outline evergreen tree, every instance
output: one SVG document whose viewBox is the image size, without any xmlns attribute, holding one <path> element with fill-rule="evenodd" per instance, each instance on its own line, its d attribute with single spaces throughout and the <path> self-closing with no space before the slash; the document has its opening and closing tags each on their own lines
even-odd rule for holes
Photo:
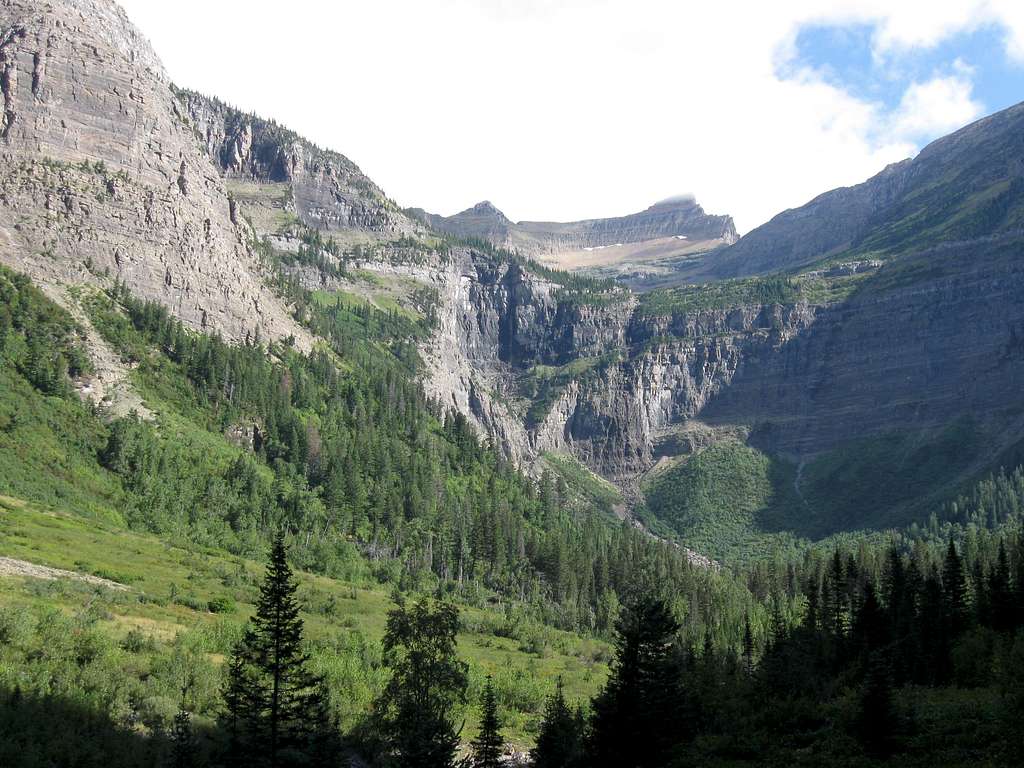
<svg viewBox="0 0 1024 768">
<path fill-rule="evenodd" d="M 500 768 L 502 751 L 504 745 L 504 741 L 501 735 L 497 704 L 492 678 L 488 675 L 481 702 L 482 715 L 480 732 L 472 744 L 473 755 L 472 764 L 473 768 Z"/>
<path fill-rule="evenodd" d="M 172 723 L 170 760 L 169 765 L 175 768 L 193 768 L 196 764 L 196 747 L 192 731 L 191 716 L 187 711 L 179 710 L 176 714 Z"/>
<path fill-rule="evenodd" d="M 855 641 L 864 657 L 865 661 L 876 652 L 884 648 L 888 641 L 888 623 L 885 615 L 877 600 L 876 591 L 873 583 L 869 581 L 864 585 L 863 594 L 853 627 L 853 633 Z"/>
<path fill-rule="evenodd" d="M 423 598 L 410 606 L 399 597 L 396 608 L 389 613 L 383 644 L 385 661 L 393 673 L 377 705 L 379 726 L 385 738 L 387 758 L 402 768 L 450 768 L 454 766 L 459 739 L 452 717 L 454 707 L 464 700 L 467 683 L 467 665 L 458 659 L 456 652 L 456 636 L 460 625 L 458 609 L 450 603 Z"/>
<path fill-rule="evenodd" d="M 646 594 L 634 600 L 623 612 L 617 625 L 616 654 L 611 675 L 602 692 L 594 699 L 590 738 L 587 745 L 588 765 L 597 767 L 630 765 L 639 768 L 652 768 L 663 765 L 672 748 L 685 736 L 689 724 L 685 719 L 681 672 L 675 660 L 674 642 L 679 626 L 666 602 Z"/>
<path fill-rule="evenodd" d="M 288 563 L 283 534 L 278 534 L 274 542 L 266 575 L 262 584 L 256 612 L 243 638 L 236 647 L 228 666 L 228 676 L 224 697 L 234 753 L 228 756 L 234 760 L 276 768 L 304 762 L 315 752 L 332 726 L 328 718 L 322 681 L 308 670 L 308 657 L 302 650 L 303 625 L 295 595 L 297 586 Z"/>
<path fill-rule="evenodd" d="M 962 561 L 951 538 L 948 545 L 942 572 L 942 584 L 946 613 L 949 623 L 951 633 L 955 637 L 965 628 L 967 617 L 967 589 L 966 578 Z"/>
<path fill-rule="evenodd" d="M 753 674 L 754 668 L 754 643 L 752 631 L 750 623 L 749 614 L 746 614 L 744 620 L 744 630 L 742 644 L 742 649 L 743 671 L 749 676 Z"/>
<path fill-rule="evenodd" d="M 174 768 L 194 768 L 197 764 L 197 747 L 191 721 L 191 715 L 186 709 L 185 695 L 188 689 L 187 687 L 183 689 L 182 699 L 179 709 L 174 718 L 171 735 L 172 744 L 170 765 Z"/>
<path fill-rule="evenodd" d="M 823 610 L 822 625 L 834 640 L 840 641 L 844 638 L 846 629 L 848 608 L 847 589 L 847 580 L 839 550 L 835 549 L 823 582 Z"/>
<path fill-rule="evenodd" d="M 582 712 L 578 712 L 575 716 L 566 703 L 562 681 L 559 677 L 555 693 L 548 699 L 536 744 L 531 753 L 534 768 L 571 768 L 577 765 L 582 756 L 584 723 Z"/>
<path fill-rule="evenodd" d="M 894 716 L 892 704 L 892 690 L 888 664 L 882 652 L 875 652 L 870 659 L 866 679 L 862 689 L 857 723 L 859 740 L 867 753 L 876 757 L 884 757 L 893 750 Z"/>
<path fill-rule="evenodd" d="M 988 601 L 992 628 L 1001 632 L 1008 632 L 1014 627 L 1014 609 L 1009 564 L 1004 541 L 1001 539 L 999 544 L 996 565 L 989 571 L 988 582 Z"/>
</svg>

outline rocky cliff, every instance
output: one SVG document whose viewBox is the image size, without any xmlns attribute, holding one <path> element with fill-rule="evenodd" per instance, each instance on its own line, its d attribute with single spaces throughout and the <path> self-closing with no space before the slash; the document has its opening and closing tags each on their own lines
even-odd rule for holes
<svg viewBox="0 0 1024 768">
<path fill-rule="evenodd" d="M 75 284 L 108 284 L 118 279 L 139 296 L 159 300 L 192 327 L 219 331 L 236 340 L 259 331 L 264 338 L 293 334 L 304 340 L 284 305 L 264 285 L 258 262 L 248 244 L 251 234 L 234 216 L 222 179 L 196 142 L 189 116 L 172 91 L 157 56 L 112 0 L 0 0 L 0 88 L 3 118 L 0 127 L 0 261 L 30 274 L 38 282 L 58 289 Z"/>
<path fill-rule="evenodd" d="M 571 288 L 475 250 L 468 247 L 454 251 L 445 276 L 438 281 L 440 306 L 438 325 L 428 350 L 428 388 L 437 396 L 469 414 L 517 460 L 528 460 L 546 451 L 569 452 L 605 476 L 623 479 L 647 469 L 659 455 L 679 452 L 690 424 L 730 383 L 748 358 L 771 355 L 814 322 L 816 309 L 805 304 L 713 308 L 666 316 L 650 315 L 634 295 L 622 289 Z"/>
<path fill-rule="evenodd" d="M 189 91 L 179 90 L 178 94 L 182 100 L 209 157 L 227 178 L 262 183 L 283 183 L 289 188 L 294 212 L 305 225 L 331 231 L 354 229 L 393 238 L 412 234 L 417 228 L 352 161 L 339 153 L 322 149 L 275 122 L 244 113 L 221 102 Z"/>
</svg>

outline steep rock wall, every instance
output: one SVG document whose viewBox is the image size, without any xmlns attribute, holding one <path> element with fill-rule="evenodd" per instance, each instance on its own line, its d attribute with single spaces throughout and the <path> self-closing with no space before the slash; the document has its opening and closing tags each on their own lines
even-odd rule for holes
<svg viewBox="0 0 1024 768">
<path fill-rule="evenodd" d="M 221 102 L 189 91 L 178 91 L 209 157 L 227 178 L 262 182 L 286 182 L 291 190 L 296 214 L 305 225 L 324 230 L 357 229 L 393 238 L 414 233 L 417 228 L 351 160 L 336 152 L 320 149 L 277 123 L 244 113 Z"/>
<path fill-rule="evenodd" d="M 963 416 L 989 423 L 997 436 L 1020 409 L 1024 370 L 1024 241 L 1019 233 L 963 243 L 945 244 L 884 268 L 848 300 L 822 311 L 813 327 L 770 353 L 747 358 L 731 386 L 705 411 L 705 418 L 720 421 L 744 421 L 756 427 L 754 440 L 770 450 L 800 455 L 825 450 L 854 437 L 905 429 L 938 428 Z M 1001 436 L 1006 442 L 1018 439 L 1017 433 Z"/>
<path fill-rule="evenodd" d="M 228 338 L 241 339 L 258 330 L 265 339 L 294 333 L 302 344 L 306 339 L 280 301 L 264 286 L 258 261 L 248 245 L 249 232 L 234 219 L 222 180 L 196 143 L 188 118 L 172 92 L 156 54 L 111 0 L 62 0 L 42 3 L 25 0 L 0 0 L 0 79 L 3 95 L 3 124 L 0 133 L 0 260 L 46 285 L 108 284 L 118 279 L 139 296 L 162 302 L 186 323 L 198 329 L 219 330 Z"/>
</svg>

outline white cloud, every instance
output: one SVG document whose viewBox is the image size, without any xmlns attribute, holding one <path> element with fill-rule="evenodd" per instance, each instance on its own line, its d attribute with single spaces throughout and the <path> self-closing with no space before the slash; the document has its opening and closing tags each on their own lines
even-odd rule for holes
<svg viewBox="0 0 1024 768">
<path fill-rule="evenodd" d="M 924 83 L 913 83 L 904 93 L 892 121 L 892 130 L 895 135 L 913 141 L 931 138 L 947 133 L 978 117 L 983 112 L 983 106 L 972 98 L 972 84 L 963 74 L 944 77 L 936 77 Z"/>
<path fill-rule="evenodd" d="M 349 0 L 291 0 L 285 12 L 278 0 L 178 0 L 174 3 L 122 0 L 131 16 L 152 39 L 175 81 L 272 117 L 317 141 L 349 155 L 397 201 L 449 214 L 488 198 L 515 219 L 570 219 L 624 214 L 685 190 L 692 191 L 708 211 L 733 214 L 741 231 L 755 226 L 783 208 L 798 205 L 828 188 L 857 182 L 910 153 L 935 127 L 968 114 L 970 75 L 962 72 L 912 87 L 898 119 L 801 69 L 781 77 L 776 63 L 791 50 L 797 28 L 806 23 L 871 23 L 879 25 L 879 54 L 901 46 L 930 45 L 955 30 L 982 23 L 1005 23 L 1009 50 L 1024 49 L 1024 24 L 1014 2 L 959 0 L 943 2 L 843 0 L 823 9 L 819 0 L 779 0 L 774 3 L 682 3 L 675 0 Z"/>
</svg>

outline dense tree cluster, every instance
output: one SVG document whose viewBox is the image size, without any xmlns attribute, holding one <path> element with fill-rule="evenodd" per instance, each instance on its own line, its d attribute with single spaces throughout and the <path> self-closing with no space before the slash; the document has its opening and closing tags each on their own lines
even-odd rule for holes
<svg viewBox="0 0 1024 768">
<path fill-rule="evenodd" d="M 794 597 L 797 610 L 795 622 L 786 619 L 784 592 L 768 597 L 773 618 L 766 634 L 756 638 L 747 623 L 741 643 L 716 646 L 709 634 L 700 645 L 683 642 L 669 604 L 645 592 L 626 606 L 617 625 L 616 660 L 604 691 L 592 702 L 589 722 L 573 720 L 559 690 L 547 708 L 534 754 L 536 766 L 665 766 L 743 762 L 779 764 L 866 764 L 904 752 L 915 731 L 916 707 L 897 704 L 898 693 L 930 689 L 948 697 L 955 691 L 998 687 L 1002 694 L 989 714 L 999 723 L 998 738 L 973 745 L 979 758 L 1007 761 L 1024 739 L 1020 662 L 1024 653 L 1024 536 L 971 539 L 968 557 L 952 539 L 941 552 L 923 546 L 907 553 L 897 547 L 863 546 L 857 554 L 837 551 L 795 569 L 800 586 Z M 566 745 L 584 742 L 583 753 L 568 751 Z"/>
<path fill-rule="evenodd" d="M 76 326 L 70 315 L 47 299 L 25 276 L 0 267 L 0 366 L 11 365 L 35 386 L 46 394 L 65 394 L 68 390 L 68 376 L 78 376 L 89 371 L 91 366 L 78 340 Z"/>
</svg>

